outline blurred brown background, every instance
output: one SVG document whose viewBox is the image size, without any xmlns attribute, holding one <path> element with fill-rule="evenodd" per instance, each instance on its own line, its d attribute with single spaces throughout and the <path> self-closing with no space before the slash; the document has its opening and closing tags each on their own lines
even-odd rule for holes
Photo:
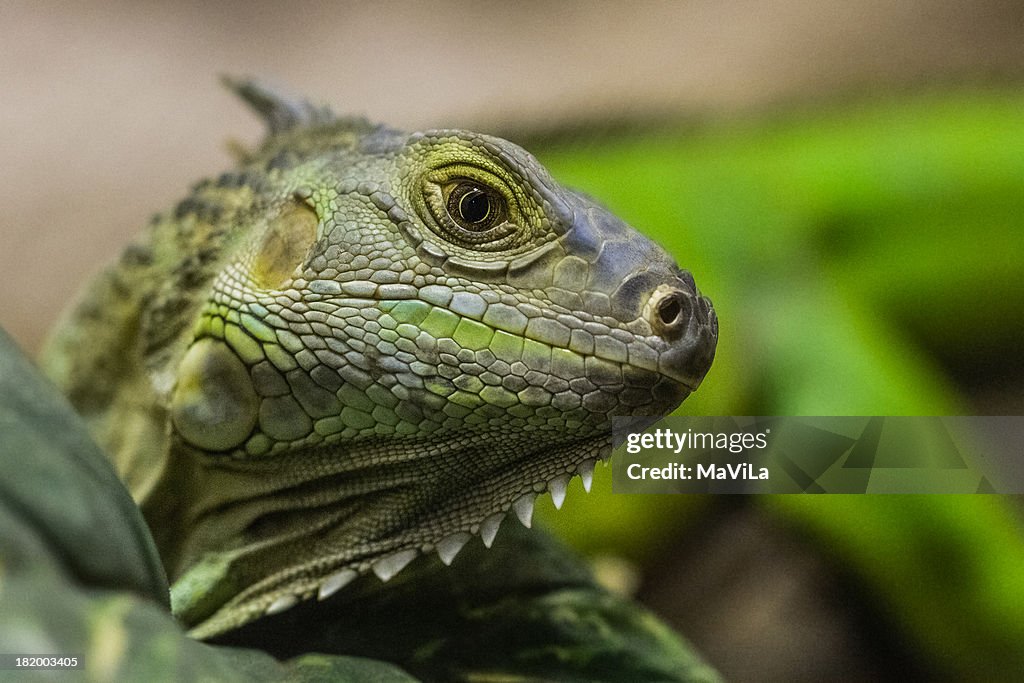
<svg viewBox="0 0 1024 683">
<path fill-rule="evenodd" d="M 344 110 L 403 127 L 463 126 L 498 132 L 606 119 L 736 115 L 788 103 L 963 80 L 984 81 L 1015 79 L 1024 71 L 1024 4 L 1012 1 L 956 2 L 952 0 L 779 2 L 709 1 L 672 3 L 297 3 L 203 2 L 3 3 L 0 10 L 0 265 L 4 277 L 0 322 L 25 349 L 35 350 L 56 315 L 87 276 L 112 257 L 155 211 L 171 206 L 199 178 L 217 173 L 230 164 L 223 145 L 228 138 L 258 139 L 258 122 L 218 86 L 217 74 L 254 74 Z"/>
</svg>

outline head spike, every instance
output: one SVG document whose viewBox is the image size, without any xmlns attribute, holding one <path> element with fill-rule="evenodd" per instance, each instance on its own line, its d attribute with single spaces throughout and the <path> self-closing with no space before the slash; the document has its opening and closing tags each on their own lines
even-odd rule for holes
<svg viewBox="0 0 1024 683">
<path fill-rule="evenodd" d="M 446 565 L 450 565 L 454 558 L 468 541 L 472 537 L 467 532 L 457 532 L 440 540 L 436 545 L 436 550 L 442 562 Z"/>
<path fill-rule="evenodd" d="M 317 596 L 318 600 L 324 600 L 335 593 L 356 578 L 358 574 L 355 570 L 346 568 L 328 577 L 319 587 Z"/>
<path fill-rule="evenodd" d="M 560 509 L 566 496 L 567 486 L 570 480 L 570 475 L 566 474 L 554 478 L 548 482 L 548 488 L 551 494 L 552 500 L 555 508 Z"/>
<path fill-rule="evenodd" d="M 521 522 L 526 528 L 530 528 L 532 523 L 532 516 L 536 494 L 531 492 L 518 497 L 513 503 L 513 508 L 517 516 Z"/>
<path fill-rule="evenodd" d="M 266 614 L 271 615 L 279 613 L 291 608 L 299 602 L 298 596 L 292 595 L 283 595 L 272 602 L 266 610 Z"/>
<path fill-rule="evenodd" d="M 381 558 L 375 561 L 371 566 L 372 571 L 381 581 L 386 582 L 396 575 L 418 555 L 418 551 L 414 549 L 406 549 Z"/>
<path fill-rule="evenodd" d="M 493 542 L 501 523 L 505 516 L 505 513 L 495 513 L 481 522 L 480 527 L 480 535 L 486 548 L 490 548 Z"/>
<path fill-rule="evenodd" d="M 224 75 L 221 80 L 224 84 L 246 102 L 266 123 L 271 135 L 302 126 L 313 125 L 332 122 L 336 118 L 328 107 L 315 107 L 306 100 L 290 96 L 266 84 L 251 78 L 235 78 Z"/>
<path fill-rule="evenodd" d="M 592 486 L 593 475 L 595 463 L 594 459 L 589 459 L 579 465 L 578 470 L 582 480 L 584 490 L 589 493 Z"/>
</svg>

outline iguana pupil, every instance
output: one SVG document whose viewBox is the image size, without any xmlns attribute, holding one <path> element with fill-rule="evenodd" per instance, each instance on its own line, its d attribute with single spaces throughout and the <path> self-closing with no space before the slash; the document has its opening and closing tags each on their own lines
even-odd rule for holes
<svg viewBox="0 0 1024 683">
<path fill-rule="evenodd" d="M 477 232 L 485 231 L 495 223 L 498 214 L 495 205 L 499 201 L 485 190 L 471 183 L 460 183 L 452 192 L 449 198 L 449 213 L 458 224 L 463 228 Z"/>
</svg>

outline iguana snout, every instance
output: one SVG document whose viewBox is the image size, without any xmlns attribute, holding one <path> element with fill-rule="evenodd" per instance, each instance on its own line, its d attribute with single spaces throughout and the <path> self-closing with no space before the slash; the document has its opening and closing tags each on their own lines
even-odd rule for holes
<svg viewBox="0 0 1024 683">
<path fill-rule="evenodd" d="M 627 328 L 646 338 L 657 357 L 656 369 L 659 373 L 680 383 L 688 394 L 698 387 L 709 369 L 713 360 L 718 336 L 718 320 L 710 301 L 701 295 L 691 273 L 679 267 L 670 254 L 583 194 L 573 191 L 573 201 L 578 202 L 572 227 L 565 235 L 566 249 L 575 255 L 574 264 L 586 277 L 577 276 L 577 285 L 589 295 L 589 312 L 609 312 Z M 628 359 L 632 364 L 644 364 L 643 353 L 637 349 Z M 663 406 L 650 406 L 650 413 L 660 412 Z M 607 293 L 607 304 L 599 294 Z"/>
</svg>

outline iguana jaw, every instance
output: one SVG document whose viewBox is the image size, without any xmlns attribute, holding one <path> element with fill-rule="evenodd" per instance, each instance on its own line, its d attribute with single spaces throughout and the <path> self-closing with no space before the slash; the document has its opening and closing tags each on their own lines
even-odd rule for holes
<svg viewBox="0 0 1024 683">
<path fill-rule="evenodd" d="M 469 467 L 445 476 L 440 463 L 446 459 L 466 462 L 479 461 L 485 452 L 503 448 L 489 437 L 458 450 L 437 451 L 434 457 L 418 457 L 405 476 L 396 480 L 393 469 L 398 463 L 375 465 L 366 463 L 353 467 L 336 467 L 347 455 L 327 449 L 300 457 L 339 470 L 304 483 L 283 476 L 275 485 L 275 471 L 282 474 L 295 468 L 253 468 L 250 463 L 234 463 L 231 467 L 208 469 L 204 474 L 206 494 L 218 503 L 207 510 L 193 509 L 194 538 L 204 539 L 209 546 L 175 583 L 172 592 L 175 613 L 199 637 L 209 637 L 315 596 L 324 600 L 359 575 L 372 573 L 386 582 L 420 554 L 434 552 L 448 565 L 474 535 L 489 548 L 502 521 L 511 513 L 529 527 L 536 496 L 549 491 L 557 507 L 561 506 L 570 479 L 578 474 L 589 491 L 595 463 L 611 454 L 610 436 L 605 435 L 530 452 L 528 443 L 505 444 L 509 452 L 520 449 L 521 457 L 504 460 L 505 464 L 468 476 Z M 377 486 L 383 479 L 375 467 L 390 467 L 391 487 Z M 409 444 L 410 450 L 422 453 L 425 444 Z M 334 482 L 333 496 L 326 482 Z M 202 501 L 204 494 L 196 492 L 196 500 Z"/>
</svg>

